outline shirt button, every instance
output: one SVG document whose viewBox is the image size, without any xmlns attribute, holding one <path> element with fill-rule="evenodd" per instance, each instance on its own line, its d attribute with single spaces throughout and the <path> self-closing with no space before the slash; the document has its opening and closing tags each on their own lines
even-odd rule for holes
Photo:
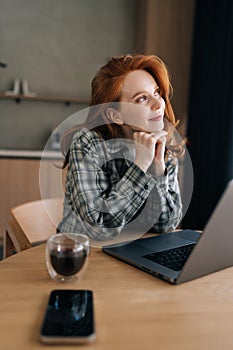
<svg viewBox="0 0 233 350">
<path fill-rule="evenodd" d="M 145 185 L 144 188 L 146 190 L 148 190 L 148 185 Z"/>
</svg>

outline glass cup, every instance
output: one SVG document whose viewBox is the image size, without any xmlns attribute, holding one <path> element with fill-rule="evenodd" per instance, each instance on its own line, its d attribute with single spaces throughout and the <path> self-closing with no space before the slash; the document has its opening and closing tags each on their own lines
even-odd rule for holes
<svg viewBox="0 0 233 350">
<path fill-rule="evenodd" d="M 55 280 L 61 282 L 65 282 L 74 281 L 80 279 L 84 272 L 86 268 L 88 257 L 90 253 L 90 243 L 89 238 L 85 235 L 81 234 L 69 233 L 60 233 L 51 236 L 47 241 L 46 248 L 46 262 L 48 271 L 51 277 Z"/>
</svg>

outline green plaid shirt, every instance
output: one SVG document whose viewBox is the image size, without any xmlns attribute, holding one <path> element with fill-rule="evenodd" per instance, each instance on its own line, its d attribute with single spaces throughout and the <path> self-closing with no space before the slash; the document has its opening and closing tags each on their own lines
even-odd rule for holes
<svg viewBox="0 0 233 350">
<path fill-rule="evenodd" d="M 85 233 L 91 238 L 97 240 L 108 240 L 118 235 L 124 230 L 133 232 L 138 229 L 144 233 L 150 230 L 158 232 L 165 232 L 176 228 L 182 218 L 182 205 L 177 176 L 178 168 L 178 162 L 170 157 L 166 163 L 166 175 L 158 178 L 153 177 L 149 172 L 145 173 L 134 163 L 135 151 L 133 141 L 122 139 L 115 139 L 104 141 L 93 131 L 82 129 L 76 133 L 71 144 L 65 191 L 63 219 L 58 226 L 59 232 L 74 232 Z"/>
</svg>

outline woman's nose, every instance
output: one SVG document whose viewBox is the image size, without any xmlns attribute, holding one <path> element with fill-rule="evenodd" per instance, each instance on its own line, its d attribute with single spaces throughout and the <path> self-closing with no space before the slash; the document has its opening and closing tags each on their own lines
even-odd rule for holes
<svg viewBox="0 0 233 350">
<path fill-rule="evenodd" d="M 152 103 L 151 109 L 153 110 L 157 110 L 157 109 L 161 108 L 161 104 L 160 101 L 157 100 L 159 99 L 153 98 Z"/>
</svg>

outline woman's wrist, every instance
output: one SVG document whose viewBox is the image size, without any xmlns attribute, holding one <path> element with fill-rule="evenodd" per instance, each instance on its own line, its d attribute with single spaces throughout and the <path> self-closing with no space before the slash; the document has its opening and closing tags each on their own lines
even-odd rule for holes
<svg viewBox="0 0 233 350">
<path fill-rule="evenodd" d="M 165 166 L 165 164 L 152 164 L 150 168 L 149 167 L 149 172 L 156 178 L 164 176 L 166 176 L 167 172 L 167 170 Z"/>
<path fill-rule="evenodd" d="M 149 167 L 148 164 L 141 162 L 136 159 L 135 159 L 134 163 L 145 173 L 146 173 Z"/>
</svg>

